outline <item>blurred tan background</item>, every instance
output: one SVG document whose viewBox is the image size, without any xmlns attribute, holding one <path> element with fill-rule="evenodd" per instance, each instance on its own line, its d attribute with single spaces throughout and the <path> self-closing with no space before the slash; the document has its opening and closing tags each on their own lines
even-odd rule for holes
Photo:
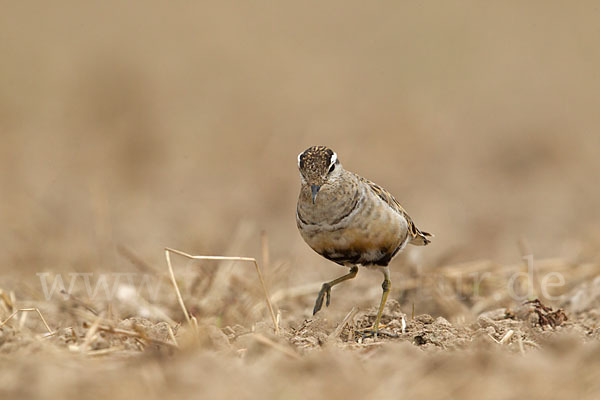
<svg viewBox="0 0 600 400">
<path fill-rule="evenodd" d="M 127 271 L 133 267 L 117 250 L 123 246 L 157 269 L 164 269 L 163 247 L 171 246 L 197 254 L 260 256 L 259 232 L 267 231 L 273 263 L 285 266 L 268 272 L 273 289 L 331 278 L 343 271 L 314 254 L 302 241 L 295 227 L 295 205 L 299 182 L 295 156 L 310 145 L 325 144 L 336 150 L 345 167 L 373 180 L 394 193 L 421 228 L 437 234 L 432 246 L 415 250 L 424 269 L 482 258 L 502 262 L 520 262 L 519 240 L 538 258 L 597 259 L 600 240 L 599 210 L 600 82 L 599 10 L 595 2 L 532 1 L 528 2 L 327 2 L 163 2 L 3 2 L 0 18 L 0 279 L 6 285 L 15 281 L 39 291 L 39 271 Z M 391 267 L 402 269 L 401 257 Z"/>
</svg>

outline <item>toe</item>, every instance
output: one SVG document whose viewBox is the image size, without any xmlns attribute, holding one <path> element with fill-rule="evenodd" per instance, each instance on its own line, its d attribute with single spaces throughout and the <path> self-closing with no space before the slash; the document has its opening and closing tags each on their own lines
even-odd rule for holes
<svg viewBox="0 0 600 400">
<path fill-rule="evenodd" d="M 315 303 L 315 305 L 313 311 L 313 315 L 314 315 L 322 308 L 323 300 L 323 293 L 319 293 L 319 294 Z"/>
</svg>

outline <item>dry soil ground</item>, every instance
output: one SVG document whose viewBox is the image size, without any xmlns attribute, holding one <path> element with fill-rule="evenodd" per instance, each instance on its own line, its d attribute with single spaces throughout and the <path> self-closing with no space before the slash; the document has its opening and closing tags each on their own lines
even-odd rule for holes
<svg viewBox="0 0 600 400">
<path fill-rule="evenodd" d="M 522 398 L 600 399 L 600 152 L 600 48 L 598 44 L 598 6 L 594 1 L 484 2 L 478 1 L 316 2 L 87 2 L 65 1 L 3 3 L 0 24 L 0 399 L 341 398 L 513 399 Z M 392 261 L 392 289 L 381 336 L 375 340 L 356 332 L 372 323 L 381 292 L 381 276 L 367 271 L 333 290 L 331 305 L 314 317 L 310 313 L 320 284 L 345 272 L 312 252 L 297 234 L 294 217 L 298 187 L 297 154 L 315 143 L 334 147 L 343 165 L 392 191 L 421 228 L 437 235 L 430 247 L 409 249 Z M 277 335 L 252 262 L 194 261 L 171 256 L 182 298 L 198 326 L 189 324 L 178 301 L 165 263 L 165 246 L 195 254 L 256 257 L 262 269 L 279 329 Z"/>
</svg>

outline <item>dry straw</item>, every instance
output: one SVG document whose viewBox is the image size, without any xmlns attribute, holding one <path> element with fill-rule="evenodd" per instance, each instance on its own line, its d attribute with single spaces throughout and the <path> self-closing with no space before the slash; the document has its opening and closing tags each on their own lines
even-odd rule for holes
<svg viewBox="0 0 600 400">
<path fill-rule="evenodd" d="M 53 334 L 54 332 L 49 326 L 42 314 L 39 310 L 38 308 L 22 308 L 24 309 L 19 309 L 15 311 L 8 317 L 4 320 L 5 321 L 0 322 L 0 327 L 2 327 L 19 313 L 21 312 L 25 313 L 26 312 L 36 312 L 39 316 L 44 325 L 48 331 L 48 334 Z"/>
<path fill-rule="evenodd" d="M 263 335 L 258 333 L 257 333 L 252 336 L 256 341 L 272 348 L 280 352 L 293 359 L 300 360 L 301 358 L 299 355 L 290 349 L 282 345 Z"/>
<path fill-rule="evenodd" d="M 189 325 L 197 332 L 198 328 L 198 325 L 195 317 L 190 315 L 186 307 L 182 297 L 181 292 L 176 281 L 170 258 L 170 253 L 178 254 L 189 259 L 198 260 L 218 260 L 239 261 L 252 262 L 254 266 L 264 294 L 266 304 L 271 316 L 274 328 L 276 334 L 279 334 L 279 327 L 263 276 L 258 263 L 255 258 L 245 257 L 210 256 L 203 256 L 191 255 L 175 249 L 165 248 L 165 255 L 172 283 L 176 293 L 178 301 Z"/>
<path fill-rule="evenodd" d="M 341 334 L 344 328 L 354 317 L 357 313 L 358 311 L 358 307 L 354 306 L 351 310 L 345 317 L 343 320 L 336 328 L 328 337 L 327 340 L 334 340 L 338 338 Z"/>
</svg>

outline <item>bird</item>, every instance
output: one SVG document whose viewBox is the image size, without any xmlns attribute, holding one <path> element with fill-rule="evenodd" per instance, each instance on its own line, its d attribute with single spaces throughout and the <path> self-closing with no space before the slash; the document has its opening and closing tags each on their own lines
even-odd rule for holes
<svg viewBox="0 0 600 400">
<path fill-rule="evenodd" d="M 312 146 L 298 155 L 298 166 L 300 174 L 301 186 L 297 204 L 296 217 L 297 226 L 301 236 L 312 249 L 323 257 L 349 269 L 348 273 L 333 280 L 323 283 L 316 300 L 313 311 L 313 316 L 322 309 L 324 298 L 329 307 L 331 296 L 331 289 L 337 284 L 356 277 L 360 266 L 381 271 L 384 277 L 382 285 L 382 295 L 377 315 L 373 326 L 365 331 L 377 337 L 382 314 L 391 286 L 390 274 L 388 265 L 394 256 L 404 249 L 407 244 L 422 246 L 429 244 L 433 235 L 419 229 L 401 205 L 389 192 L 378 185 L 344 168 L 335 152 L 326 146 Z"/>
</svg>

